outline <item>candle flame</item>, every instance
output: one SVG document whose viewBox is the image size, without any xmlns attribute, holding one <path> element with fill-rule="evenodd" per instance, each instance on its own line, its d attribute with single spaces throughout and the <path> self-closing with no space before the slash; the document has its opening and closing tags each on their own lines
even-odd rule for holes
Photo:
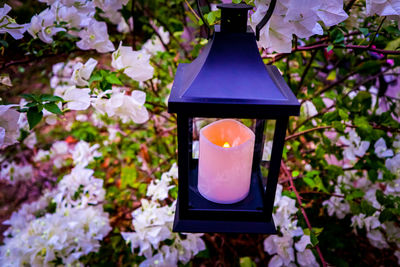
<svg viewBox="0 0 400 267">
<path fill-rule="evenodd" d="M 226 141 L 223 145 L 224 148 L 230 148 L 231 147 L 229 143 L 227 142 Z"/>
</svg>

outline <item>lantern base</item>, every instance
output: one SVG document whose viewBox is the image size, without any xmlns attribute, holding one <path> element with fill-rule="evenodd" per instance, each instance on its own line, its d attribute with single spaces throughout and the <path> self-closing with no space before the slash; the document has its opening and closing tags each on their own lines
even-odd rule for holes
<svg viewBox="0 0 400 267">
<path fill-rule="evenodd" d="M 202 220 L 184 219 L 180 218 L 179 211 L 179 198 L 176 205 L 176 211 L 173 226 L 173 232 L 179 232 L 202 233 L 238 233 L 271 234 L 275 234 L 277 233 L 275 225 L 273 220 L 271 217 L 271 221 L 267 222 L 259 221 L 240 221 L 218 220 Z"/>
</svg>

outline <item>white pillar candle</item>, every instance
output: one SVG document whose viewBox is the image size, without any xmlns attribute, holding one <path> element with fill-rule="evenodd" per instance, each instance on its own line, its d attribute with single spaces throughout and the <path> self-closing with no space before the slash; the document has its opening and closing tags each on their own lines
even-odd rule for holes
<svg viewBox="0 0 400 267">
<path fill-rule="evenodd" d="M 198 189 L 201 195 L 207 199 L 214 202 L 224 204 L 229 204 L 237 202 L 245 198 L 248 194 L 250 187 L 252 165 L 255 136 L 252 130 L 236 120 L 228 119 L 223 119 L 212 123 L 200 130 L 200 142 L 198 178 Z"/>
</svg>

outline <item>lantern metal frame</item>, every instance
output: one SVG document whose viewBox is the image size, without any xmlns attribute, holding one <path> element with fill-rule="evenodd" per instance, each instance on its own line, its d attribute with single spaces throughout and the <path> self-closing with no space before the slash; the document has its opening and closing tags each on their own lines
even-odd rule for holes
<svg viewBox="0 0 400 267">
<path fill-rule="evenodd" d="M 179 64 L 168 103 L 168 112 L 177 114 L 178 136 L 178 164 L 179 174 L 178 196 L 173 231 L 178 232 L 218 232 L 241 233 L 277 233 L 272 217 L 273 207 L 287 125 L 289 116 L 299 115 L 300 104 L 275 66 L 265 66 L 256 44 L 256 36 L 250 27 L 243 27 L 243 23 L 247 24 L 247 11 L 253 7 L 243 4 L 223 4 L 218 6 L 222 11 L 222 26 L 217 25 L 212 39 L 197 58 L 190 64 Z M 242 201 L 232 204 L 217 204 L 202 197 L 197 188 L 198 160 L 192 157 L 193 130 L 193 121 L 194 117 L 213 118 L 241 118 L 256 119 L 255 133 L 256 137 L 253 158 L 250 190 L 248 196 Z M 271 157 L 266 185 L 263 184 L 260 166 L 264 145 L 264 133 L 266 120 L 276 120 Z M 240 24 L 235 16 L 240 18 Z"/>
</svg>

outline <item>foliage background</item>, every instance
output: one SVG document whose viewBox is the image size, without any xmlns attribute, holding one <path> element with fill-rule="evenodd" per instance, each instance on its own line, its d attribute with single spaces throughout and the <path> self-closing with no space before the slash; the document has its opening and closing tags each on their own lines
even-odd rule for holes
<svg viewBox="0 0 400 267">
<path fill-rule="evenodd" d="M 344 10 L 351 16 L 341 24 L 323 28 L 323 34 L 300 39 L 294 36 L 292 53 L 278 53 L 265 49 L 259 50 L 266 64 L 276 65 L 295 94 L 302 104 L 302 116 L 290 120 L 280 179 L 285 195 L 298 201 L 296 212 L 290 215 L 303 230 L 309 221 L 314 230 L 309 230 L 312 251 L 319 264 L 327 263 L 339 266 L 356 265 L 393 266 L 398 264 L 399 238 L 397 232 L 391 240 L 384 223 L 390 223 L 399 230 L 399 159 L 391 169 L 387 161 L 399 155 L 399 99 L 400 86 L 398 79 L 400 32 L 396 21 L 379 15 L 365 16 L 365 1 L 344 1 Z M 114 86 L 122 86 L 130 92 L 137 89 L 146 92 L 146 107 L 149 112 L 149 119 L 145 124 L 121 123 L 120 119 L 106 115 L 100 116 L 102 123 L 94 123 L 93 118 L 83 122 L 76 119 L 78 114 L 87 114 L 90 119 L 95 116 L 96 110 L 72 111 L 64 108 L 55 125 L 48 125 L 43 120 L 32 129 L 38 140 L 31 148 L 23 140 L 29 136 L 29 130 L 23 130 L 18 143 L 1 150 L 0 162 L 13 162 L 33 165 L 32 177 L 18 181 L 2 176 L 0 191 L 0 220 L 4 222 L 25 203 L 37 200 L 45 190 L 55 188 L 64 175 L 68 174 L 74 165 L 72 156 L 65 155 L 62 168 L 56 168 L 51 161 L 34 161 L 40 149 L 48 151 L 57 140 L 64 140 L 72 147 L 81 139 L 91 144 L 99 144 L 100 157 L 95 157 L 88 167 L 94 170 L 94 176 L 103 180 L 105 190 L 104 211 L 108 213 L 112 230 L 101 242 L 100 249 L 81 258 L 81 262 L 88 265 L 99 266 L 112 262 L 122 266 L 143 262 L 144 257 L 132 252 L 120 233 L 133 230 L 131 212 L 141 206 L 141 199 L 146 197 L 146 191 L 151 181 L 158 179 L 176 162 L 176 116 L 167 113 L 166 103 L 178 64 L 194 60 L 206 42 L 204 25 L 192 11 L 195 6 L 193 1 L 131 0 L 119 11 L 127 22 L 133 16 L 134 28 L 123 34 L 106 18 L 100 16 L 102 10 L 97 10 L 96 19 L 107 22 L 109 38 L 116 48 L 120 41 L 138 51 L 146 41 L 160 34 L 160 26 L 169 34 L 169 42 L 161 44 L 164 49 L 152 55 L 150 61 L 155 70 L 153 78 L 142 82 L 138 82 L 110 67 L 110 53 L 101 54 L 93 50 L 81 50 L 76 45 L 77 37 L 63 32 L 57 33 L 49 45 L 26 34 L 22 40 L 16 40 L 6 33 L 1 43 L 0 74 L 10 77 L 13 86 L 0 84 L 1 104 L 19 103 L 22 94 L 41 95 L 55 93 L 49 82 L 54 75 L 52 68 L 54 64 L 79 58 L 83 63 L 92 57 L 99 61 L 91 77 L 90 89 L 99 88 L 104 91 Z M 264 242 L 267 236 L 242 234 L 205 234 L 202 238 L 208 248 L 196 255 L 188 265 L 265 266 L 272 257 L 266 252 Z M 31 0 L 7 2 L 14 9 L 8 14 L 20 24 L 29 23 L 32 17 L 46 8 L 46 4 Z M 378 218 L 379 225 L 375 228 L 382 232 L 388 245 L 374 246 L 367 236 L 372 229 L 364 222 L 358 228 L 353 218 L 361 214 Z M 375 145 L 381 137 L 385 140 L 385 151 L 392 150 L 393 156 L 380 157 Z M 218 23 L 219 12 L 210 12 L 205 8 L 206 18 L 209 24 Z M 339 205 L 333 208 L 336 212 L 329 212 L 330 206 L 325 203 L 333 198 L 340 199 L 349 209 Z M 178 191 L 176 187 L 169 190 L 169 197 L 161 203 L 172 204 Z M 365 194 L 373 187 L 379 208 Z M 364 153 L 356 154 L 362 140 L 370 143 Z M 349 132 L 354 130 L 360 139 L 349 137 Z M 114 129 L 114 135 L 110 141 L 110 128 Z M 1 224 L 1 232 L 9 227 Z M 359 184 L 362 179 L 367 185 L 363 187 Z M 341 177 L 351 177 L 347 183 Z M 319 259 L 319 254 L 323 255 L 324 262 Z M 348 156 L 352 152 L 355 160 Z"/>
</svg>

